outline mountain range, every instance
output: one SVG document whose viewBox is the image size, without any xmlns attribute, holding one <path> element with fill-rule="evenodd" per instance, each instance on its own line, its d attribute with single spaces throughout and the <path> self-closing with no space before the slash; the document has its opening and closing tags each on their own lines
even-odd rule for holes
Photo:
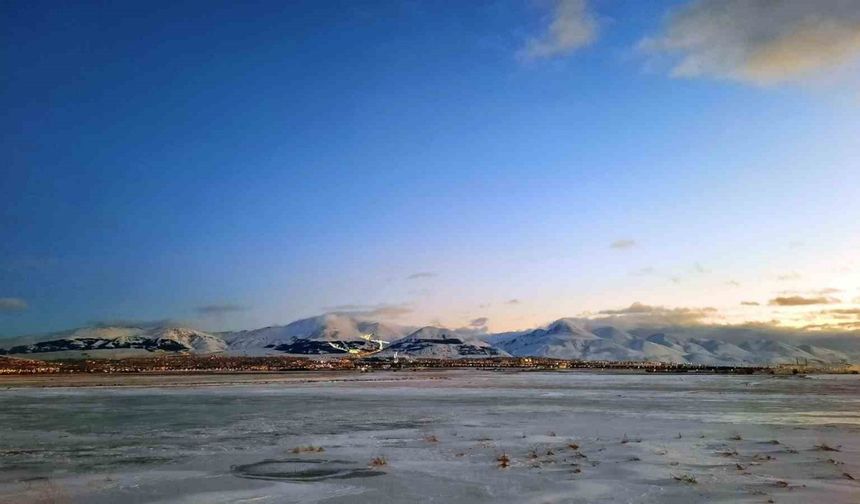
<svg viewBox="0 0 860 504">
<path fill-rule="evenodd" d="M 740 332 L 716 328 L 691 330 L 687 328 L 622 328 L 577 318 L 563 318 L 538 329 L 498 334 L 485 334 L 467 329 L 449 329 L 431 326 L 418 328 L 369 320 L 343 313 L 330 313 L 296 321 L 289 324 L 240 331 L 213 333 L 161 324 L 116 325 L 88 327 L 48 334 L 0 341 L 0 355 L 32 358 L 121 357 L 150 355 L 154 352 L 237 355 L 285 355 L 330 356 L 369 352 L 382 357 L 450 359 L 469 357 L 530 356 L 567 359 L 620 361 L 652 361 L 717 365 L 773 364 L 806 361 L 812 363 L 842 363 L 860 361 L 860 339 L 851 340 L 849 348 L 784 341 L 764 331 L 747 330 Z"/>
</svg>

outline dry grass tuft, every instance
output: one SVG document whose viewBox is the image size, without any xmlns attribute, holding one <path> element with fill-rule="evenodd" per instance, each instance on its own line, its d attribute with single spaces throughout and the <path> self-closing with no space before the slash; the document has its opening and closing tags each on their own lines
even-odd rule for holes
<svg viewBox="0 0 860 504">
<path fill-rule="evenodd" d="M 323 447 L 308 445 L 309 446 L 300 446 L 292 448 L 290 452 L 295 454 L 306 453 L 320 453 L 326 451 Z"/>
<path fill-rule="evenodd" d="M 424 438 L 424 441 L 428 443 L 438 443 L 438 438 L 434 435 L 429 435 Z"/>
<path fill-rule="evenodd" d="M 375 467 L 380 467 L 387 466 L 388 464 L 387 459 L 383 456 L 378 456 L 373 458 L 370 462 L 370 466 Z"/>
<path fill-rule="evenodd" d="M 815 449 L 819 450 L 819 451 L 838 452 L 840 451 L 840 447 L 835 447 L 831 446 L 825 442 L 823 442 L 815 446 Z"/>
<path fill-rule="evenodd" d="M 506 453 L 502 453 L 496 460 L 499 468 L 505 468 L 509 467 L 510 463 L 510 459 L 507 455 Z"/>
<path fill-rule="evenodd" d="M 580 446 L 576 443 L 570 443 L 567 445 L 569 449 L 575 450 L 579 450 Z"/>
<path fill-rule="evenodd" d="M 736 433 L 729 437 L 729 440 L 737 441 L 741 441 L 743 440 L 742 436 L 738 433 Z"/>
<path fill-rule="evenodd" d="M 684 474 L 678 475 L 672 474 L 673 479 L 689 484 L 697 484 L 698 482 L 696 478 L 691 474 Z"/>
</svg>

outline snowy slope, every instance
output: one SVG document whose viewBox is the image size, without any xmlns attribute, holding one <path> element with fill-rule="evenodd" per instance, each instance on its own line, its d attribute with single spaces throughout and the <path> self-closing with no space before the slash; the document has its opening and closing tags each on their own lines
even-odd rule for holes
<svg viewBox="0 0 860 504">
<path fill-rule="evenodd" d="M 549 357 L 566 359 L 624 361 L 652 361 L 722 365 L 767 364 L 806 362 L 813 364 L 855 362 L 860 354 L 860 344 L 843 338 L 832 344 L 826 339 L 814 339 L 815 344 L 799 343 L 793 344 L 757 328 L 685 327 L 669 327 L 659 330 L 644 328 L 621 328 L 577 318 L 564 318 L 538 329 L 491 335 L 470 331 L 425 327 L 416 331 L 409 327 L 372 321 L 344 314 L 326 314 L 296 321 L 286 325 L 243 331 L 215 334 L 188 328 L 165 325 L 140 326 L 124 325 L 88 327 L 61 332 L 0 341 L 0 355 L 42 358 L 106 357 L 116 358 L 160 352 L 174 352 L 207 354 L 221 352 L 233 355 L 252 355 L 287 354 L 310 355 L 347 354 L 349 349 L 378 350 L 379 344 L 366 341 L 363 335 L 387 342 L 379 356 L 397 355 L 430 358 L 490 357 L 504 355 Z"/>
<path fill-rule="evenodd" d="M 793 363 L 799 360 L 814 363 L 834 363 L 849 362 L 850 358 L 844 353 L 835 350 L 807 345 L 794 345 L 784 342 L 761 338 L 752 339 L 736 344 L 715 338 L 680 338 L 661 333 L 643 335 L 641 330 L 636 334 L 612 326 L 589 327 L 587 322 L 574 319 L 561 319 L 544 328 L 492 339 L 500 348 L 516 356 L 536 356 L 567 359 L 625 361 L 652 361 L 717 365 L 762 364 Z"/>
<path fill-rule="evenodd" d="M 395 355 L 407 357 L 437 359 L 453 359 L 469 357 L 493 357 L 508 356 L 507 353 L 492 346 L 484 341 L 446 329 L 428 326 L 420 329 L 409 335 L 392 343 L 389 347 L 374 355 L 385 357 L 391 357 Z"/>
<path fill-rule="evenodd" d="M 81 328 L 67 331 L 0 343 L 0 353 L 11 355 L 39 356 L 41 354 L 51 353 L 52 357 L 62 357 L 65 351 L 76 356 L 82 352 L 86 352 L 94 357 L 126 356 L 130 350 L 179 352 L 206 353 L 223 352 L 227 347 L 226 342 L 218 336 L 188 328 L 174 327 L 164 327 L 101 326 Z"/>
<path fill-rule="evenodd" d="M 283 326 L 272 326 L 254 330 L 228 333 L 223 336 L 230 346 L 231 353 L 244 354 L 284 353 L 309 354 L 343 353 L 328 343 L 333 343 L 339 347 L 348 347 L 363 346 L 367 343 L 363 336 L 370 335 L 375 339 L 391 342 L 409 333 L 410 328 L 396 325 L 364 320 L 344 314 L 331 313 L 299 320 Z"/>
</svg>

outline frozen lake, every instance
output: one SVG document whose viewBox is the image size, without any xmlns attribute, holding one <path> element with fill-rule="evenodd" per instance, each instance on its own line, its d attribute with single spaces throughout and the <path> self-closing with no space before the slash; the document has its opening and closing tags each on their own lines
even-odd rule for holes
<svg viewBox="0 0 860 504">
<path fill-rule="evenodd" d="M 0 502 L 29 503 L 235 503 L 508 502 L 782 502 L 858 503 L 860 496 L 860 376 L 775 377 L 452 371 L 357 374 L 306 374 L 229 377 L 127 377 L 134 387 L 33 387 L 18 379 L 0 379 Z M 112 383 L 125 378 L 113 376 L 94 383 Z"/>
</svg>

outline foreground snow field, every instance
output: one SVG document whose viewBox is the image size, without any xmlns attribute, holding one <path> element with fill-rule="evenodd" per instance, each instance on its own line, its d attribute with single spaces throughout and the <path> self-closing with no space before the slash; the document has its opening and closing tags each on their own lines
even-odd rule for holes
<svg viewBox="0 0 860 504">
<path fill-rule="evenodd" d="M 135 387 L 38 388 L 39 380 L 0 379 L 0 502 L 127 503 L 456 502 L 616 502 L 673 503 L 710 502 L 856 502 L 860 487 L 860 461 L 860 381 L 857 376 L 816 376 L 807 378 L 559 373 L 502 373 L 461 371 L 357 374 L 306 374 L 194 377 L 198 386 L 177 383 L 173 376 L 134 378 Z"/>
</svg>

